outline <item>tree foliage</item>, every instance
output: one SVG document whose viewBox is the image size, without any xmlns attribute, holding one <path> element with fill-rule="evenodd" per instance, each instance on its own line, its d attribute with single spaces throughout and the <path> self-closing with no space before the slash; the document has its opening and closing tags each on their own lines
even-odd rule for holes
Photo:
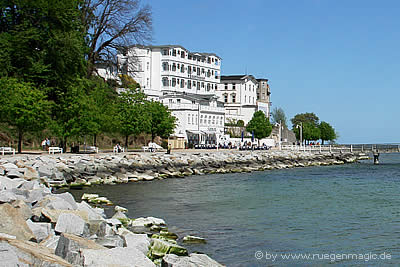
<svg viewBox="0 0 400 267">
<path fill-rule="evenodd" d="M 337 137 L 336 138 L 336 133 L 334 129 L 329 123 L 322 121 L 319 126 L 320 132 L 321 133 L 320 138 L 322 140 L 322 144 L 324 144 L 324 141 L 334 141 Z"/>
<path fill-rule="evenodd" d="M 281 121 L 283 127 L 287 128 L 287 119 L 285 114 L 282 108 L 276 108 L 278 107 L 274 108 L 272 112 L 271 113 L 272 118 L 272 122 L 273 124 L 280 123 Z"/>
<path fill-rule="evenodd" d="M 303 113 L 293 116 L 295 117 L 291 119 L 292 125 L 293 123 L 293 128 L 294 128 L 301 123 L 306 124 L 304 123 L 309 123 L 315 127 L 318 127 L 319 122 L 319 118 L 313 113 Z"/>
<path fill-rule="evenodd" d="M 153 142 L 156 136 L 161 136 L 159 137 L 166 138 L 172 134 L 176 125 L 176 117 L 172 116 L 171 111 L 169 111 L 167 107 L 160 102 L 152 101 L 148 101 L 145 105 L 146 111 L 149 116 L 149 128 L 147 129 L 147 133 L 151 134 L 151 138 Z"/>
<path fill-rule="evenodd" d="M 18 152 L 21 153 L 22 149 L 22 143 L 24 134 L 28 132 L 37 132 L 45 128 L 49 123 L 49 113 L 51 105 L 46 99 L 45 93 L 37 89 L 30 83 L 21 82 L 14 78 L 2 78 L 0 81 L 0 95 L 2 102 L 0 106 L 0 120 L 15 128 L 18 136 Z"/>
<path fill-rule="evenodd" d="M 252 119 L 249 122 L 246 127 L 246 131 L 252 133 L 250 132 L 254 132 L 254 134 L 255 138 L 260 139 L 267 137 L 271 134 L 272 130 L 272 127 L 268 119 L 265 115 L 263 111 L 256 111 L 253 115 Z"/>
</svg>

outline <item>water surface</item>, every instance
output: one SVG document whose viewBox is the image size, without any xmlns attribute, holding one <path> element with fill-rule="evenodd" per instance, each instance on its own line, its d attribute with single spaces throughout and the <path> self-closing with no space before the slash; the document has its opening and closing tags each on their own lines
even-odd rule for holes
<svg viewBox="0 0 400 267">
<path fill-rule="evenodd" d="M 171 230 L 182 236 L 190 234 L 207 238 L 207 244 L 186 246 L 192 251 L 201 251 L 227 266 L 270 266 L 293 265 L 300 266 L 336 264 L 345 266 L 352 265 L 400 265 L 400 154 L 381 155 L 381 165 L 373 165 L 371 161 L 348 165 L 301 168 L 249 173 L 208 175 L 111 186 L 99 186 L 72 192 L 78 197 L 85 192 L 94 192 L 106 197 L 115 203 L 129 209 L 128 217 L 154 216 L 165 219 Z M 292 260 L 282 259 L 281 253 L 307 253 L 314 254 L 314 260 Z M 336 257 L 331 254 L 358 254 L 357 259 L 352 256 Z M 373 254 L 387 259 L 369 259 Z M 256 259 L 255 252 L 262 259 Z M 276 254 L 275 260 L 270 256 Z"/>
</svg>

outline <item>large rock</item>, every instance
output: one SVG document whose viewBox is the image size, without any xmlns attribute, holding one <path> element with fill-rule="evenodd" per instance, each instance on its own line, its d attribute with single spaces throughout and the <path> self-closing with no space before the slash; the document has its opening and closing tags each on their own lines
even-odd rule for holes
<svg viewBox="0 0 400 267">
<path fill-rule="evenodd" d="M 91 220 L 104 220 L 105 214 L 104 215 L 104 210 L 99 208 L 93 208 L 88 204 L 84 201 L 80 202 L 82 203 L 77 203 L 77 210 L 86 212 L 88 215 L 88 219 Z"/>
<path fill-rule="evenodd" d="M 50 223 L 37 223 L 30 221 L 32 220 L 28 220 L 26 221 L 28 226 L 36 237 L 37 242 L 41 242 L 54 232 L 52 229 L 52 228 Z"/>
<path fill-rule="evenodd" d="M 70 204 L 73 210 L 76 210 L 78 207 L 77 203 L 76 203 L 74 198 L 71 193 L 67 192 L 60 194 L 56 194 L 57 197 L 63 199 Z"/>
<path fill-rule="evenodd" d="M 199 254 L 193 253 L 189 255 L 191 256 L 186 256 L 180 257 L 176 255 L 172 254 L 169 254 L 163 257 L 161 264 L 162 267 L 206 267 L 210 266 L 215 267 L 222 267 L 224 266 L 220 264 L 205 254 Z"/>
<path fill-rule="evenodd" d="M 24 240 L 35 240 L 35 236 L 27 224 L 23 215 L 18 209 L 13 207 L 10 204 L 6 203 L 1 205 L 0 206 L 0 232 L 15 236 L 19 239 Z"/>
<path fill-rule="evenodd" d="M 25 170 L 24 175 L 23 175 L 26 180 L 30 180 L 37 179 L 39 178 L 39 174 L 38 171 L 30 167 L 27 167 Z"/>
<path fill-rule="evenodd" d="M 0 237 L 0 252 L 1 266 L 35 266 L 68 267 L 72 267 L 72 265 L 60 257 L 53 254 L 52 250 L 35 243 L 10 238 Z"/>
<path fill-rule="evenodd" d="M 188 254 L 187 249 L 176 244 L 171 243 L 160 239 L 153 239 L 153 243 L 150 249 L 149 253 L 151 258 L 155 259 L 164 257 L 167 254 L 175 254 L 179 256 L 187 256 Z"/>
<path fill-rule="evenodd" d="M 122 267 L 126 266 L 127 267 L 137 266 L 138 267 L 155 267 L 156 265 L 140 251 L 136 249 L 128 248 L 115 248 L 106 250 L 82 249 L 81 254 L 84 259 L 84 266 L 93 267 L 98 266 L 111 267 L 115 267 L 117 266 Z"/>
<path fill-rule="evenodd" d="M 50 249 L 54 252 L 58 244 L 58 243 L 60 236 L 53 235 L 49 235 L 47 238 L 40 242 L 40 246 L 41 245 Z"/>
<path fill-rule="evenodd" d="M 30 207 L 24 202 L 26 201 L 21 200 L 18 200 L 14 201 L 10 204 L 15 208 L 19 210 L 19 211 L 23 216 L 25 220 L 26 220 L 30 219 L 33 215 L 33 213 Z"/>
<path fill-rule="evenodd" d="M 114 236 L 105 236 L 97 239 L 96 242 L 98 244 L 105 247 L 109 248 L 124 247 L 125 241 L 121 236 L 117 235 L 112 235 Z"/>
<path fill-rule="evenodd" d="M 11 179 L 6 177 L 0 176 L 0 188 L 1 190 L 17 188 L 26 182 L 22 179 Z"/>
<path fill-rule="evenodd" d="M 148 251 L 150 246 L 150 240 L 146 234 L 139 234 L 127 233 L 123 235 L 124 240 L 125 238 L 126 247 L 130 248 L 134 248 L 139 250 L 143 252 L 145 254 L 147 254 Z"/>
<path fill-rule="evenodd" d="M 7 171 L 7 174 L 6 174 L 8 178 L 19 178 L 23 177 L 23 174 L 17 169 L 9 169 L 11 170 Z"/>
<path fill-rule="evenodd" d="M 55 250 L 55 254 L 61 257 L 66 260 L 70 263 L 74 265 L 83 265 L 84 260 L 81 256 L 80 249 L 92 249 L 96 250 L 103 249 L 107 249 L 102 246 L 97 244 L 92 240 L 88 240 L 78 236 L 71 234 L 63 233 L 60 237 L 57 246 Z"/>
<path fill-rule="evenodd" d="M 13 201 L 17 200 L 17 195 L 15 194 L 10 190 L 3 190 L 1 191 L 0 192 L 0 203 L 9 203 Z"/>
<path fill-rule="evenodd" d="M 74 210 L 54 210 L 46 208 L 39 208 L 42 215 L 50 220 L 50 222 L 55 223 L 58 221 L 60 215 L 64 213 L 68 214 L 72 214 L 77 216 L 84 220 L 84 221 L 88 222 L 88 213 L 84 211 Z M 33 212 L 37 211 L 38 208 L 34 209 L 33 208 Z"/>
<path fill-rule="evenodd" d="M 62 213 L 58 218 L 57 225 L 56 223 L 55 231 L 61 233 L 67 233 L 74 234 L 80 236 L 87 236 L 89 233 L 89 228 L 87 223 L 80 217 L 74 214 L 68 213 Z"/>
</svg>

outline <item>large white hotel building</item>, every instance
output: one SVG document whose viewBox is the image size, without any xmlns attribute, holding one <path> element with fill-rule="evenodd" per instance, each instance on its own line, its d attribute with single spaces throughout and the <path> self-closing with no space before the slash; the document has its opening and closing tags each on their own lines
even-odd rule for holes
<svg viewBox="0 0 400 267">
<path fill-rule="evenodd" d="M 174 135 L 179 138 L 183 138 L 190 144 L 216 144 L 224 133 L 225 112 L 223 102 L 218 100 L 216 91 L 220 82 L 221 58 L 212 53 L 191 52 L 179 45 L 150 46 L 141 46 L 137 45 L 129 48 L 118 56 L 122 72 L 132 76 L 141 86 L 144 92 L 149 98 L 164 103 L 178 119 Z"/>
</svg>

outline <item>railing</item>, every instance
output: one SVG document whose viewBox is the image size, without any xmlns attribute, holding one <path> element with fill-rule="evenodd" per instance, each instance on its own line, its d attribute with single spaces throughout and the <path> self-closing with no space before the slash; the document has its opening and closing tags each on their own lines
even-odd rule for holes
<svg viewBox="0 0 400 267">
<path fill-rule="evenodd" d="M 209 111 L 216 112 L 225 113 L 225 108 L 221 107 L 217 107 L 205 106 L 200 105 L 200 110 L 203 111 Z"/>
<path fill-rule="evenodd" d="M 170 103 L 166 104 L 167 107 L 172 110 L 178 110 L 187 109 L 194 110 L 198 110 L 198 105 L 194 104 L 181 104 L 173 103 Z"/>
<path fill-rule="evenodd" d="M 376 152 L 385 153 L 391 153 L 400 152 L 400 145 L 394 144 L 348 144 L 344 145 L 307 145 L 303 146 L 295 145 L 283 145 L 281 150 L 300 151 L 309 152 L 324 153 L 322 152 L 331 153 L 344 153 L 346 152 L 351 153 L 356 152 L 365 153 Z"/>
</svg>

